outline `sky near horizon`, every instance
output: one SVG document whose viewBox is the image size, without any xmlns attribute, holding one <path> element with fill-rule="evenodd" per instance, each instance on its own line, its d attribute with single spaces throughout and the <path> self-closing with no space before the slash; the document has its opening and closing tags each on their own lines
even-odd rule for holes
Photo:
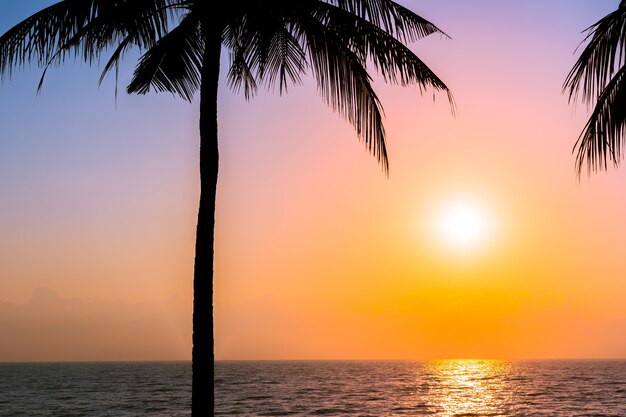
<svg viewBox="0 0 626 417">
<path fill-rule="evenodd" d="M 215 297 L 216 359 L 509 358 L 626 358 L 626 262 L 626 167 L 577 178 L 572 148 L 589 112 L 584 103 L 570 104 L 561 89 L 587 27 L 618 6 L 617 0 L 570 0 L 510 2 L 491 0 L 402 0 L 402 4 L 439 26 L 451 39 L 434 35 L 409 45 L 451 89 L 458 109 L 453 116 L 445 95 L 376 82 L 374 86 L 384 107 L 390 170 L 388 178 L 348 124 L 322 102 L 311 78 L 282 96 L 261 91 L 250 103 L 222 87 L 219 98 L 220 160 L 216 232 Z M 49 71 L 41 95 L 36 94 L 40 69 L 18 70 L 0 85 L 0 336 L 0 361 L 47 360 L 190 359 L 193 253 L 198 191 L 198 102 L 188 103 L 163 93 L 129 97 L 122 92 L 138 56 L 130 53 L 120 71 L 120 93 L 115 100 L 113 76 L 98 87 L 99 70 L 73 61 Z M 0 32 L 53 1 L 38 0 L 1 5 Z"/>
</svg>

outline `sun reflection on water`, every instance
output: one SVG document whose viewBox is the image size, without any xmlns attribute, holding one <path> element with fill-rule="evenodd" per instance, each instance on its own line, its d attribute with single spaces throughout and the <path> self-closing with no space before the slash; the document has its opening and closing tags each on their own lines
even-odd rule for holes
<svg viewBox="0 0 626 417">
<path fill-rule="evenodd" d="M 429 377 L 427 401 L 433 411 L 442 416 L 477 415 L 486 415 L 495 416 L 506 415 L 510 402 L 512 393 L 507 380 L 511 370 L 511 364 L 505 361 L 493 360 L 440 360 L 427 363 Z"/>
</svg>

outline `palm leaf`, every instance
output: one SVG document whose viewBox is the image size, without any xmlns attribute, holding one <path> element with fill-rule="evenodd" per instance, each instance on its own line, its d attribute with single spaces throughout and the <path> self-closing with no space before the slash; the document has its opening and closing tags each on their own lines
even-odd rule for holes
<svg viewBox="0 0 626 417">
<path fill-rule="evenodd" d="M 583 42 L 589 42 L 580 55 L 577 61 L 569 73 L 563 86 L 563 91 L 568 92 L 570 101 L 575 100 L 580 90 L 582 90 L 582 100 L 587 103 L 594 100 L 600 95 L 606 84 L 616 71 L 624 65 L 626 58 L 626 7 L 623 1 L 619 8 L 585 30 L 587 34 Z"/>
<path fill-rule="evenodd" d="M 180 0 L 136 0 L 132 2 L 123 3 L 123 7 L 106 16 L 100 16 L 93 22 L 85 28 L 84 32 L 109 32 L 108 37 L 106 33 L 101 38 L 113 38 L 113 33 L 118 32 L 125 35 L 122 39 L 117 42 L 117 46 L 104 67 L 98 83 L 101 83 L 108 72 L 113 68 L 118 69 L 120 61 L 126 51 L 133 46 L 138 46 L 140 50 L 145 50 L 155 45 L 160 38 L 167 32 L 168 18 L 173 19 L 176 15 L 176 11 L 180 6 Z"/>
<path fill-rule="evenodd" d="M 371 85 L 371 78 L 362 62 L 356 54 L 346 47 L 344 40 L 337 37 L 335 32 L 324 26 L 319 24 L 315 27 L 304 28 L 307 39 L 307 49 L 313 73 L 316 79 L 319 92 L 327 103 L 336 111 L 353 125 L 359 137 L 363 139 L 368 149 L 382 165 L 385 172 L 388 173 L 388 159 L 386 147 L 385 132 L 382 121 L 382 106 Z"/>
<path fill-rule="evenodd" d="M 611 160 L 616 166 L 622 158 L 625 143 L 626 123 L 626 67 L 622 67 L 610 81 L 598 99 L 593 112 L 575 145 L 578 149 L 577 156 L 577 168 L 579 176 L 586 161 L 588 172 L 607 169 L 607 161 Z"/>
<path fill-rule="evenodd" d="M 570 102 L 578 98 L 580 92 L 582 101 L 588 103 L 595 102 L 593 111 L 575 144 L 574 149 L 577 153 L 576 163 L 578 175 L 582 173 L 583 165 L 587 165 L 588 172 L 607 169 L 609 159 L 616 166 L 622 158 L 622 149 L 624 145 L 624 127 L 626 123 L 626 88 L 624 79 L 626 58 L 626 1 L 622 1 L 618 9 L 603 18 L 585 30 L 587 34 L 583 42 L 589 42 L 568 74 L 563 86 L 563 91 L 568 93 Z"/>
<path fill-rule="evenodd" d="M 434 24 L 394 1 L 388 0 L 324 0 L 326 3 L 334 5 L 348 12 L 366 20 L 379 27 L 387 33 L 405 43 L 409 43 L 434 33 L 439 33 L 443 36 L 448 36 Z"/>
<path fill-rule="evenodd" d="M 166 91 L 179 95 L 186 100 L 191 101 L 195 92 L 200 88 L 201 76 L 202 58 L 204 47 L 203 38 L 200 32 L 200 26 L 195 14 L 191 12 L 184 17 L 178 26 L 164 36 L 142 56 L 134 72 L 133 78 L 127 88 L 127 92 L 143 94 L 149 92 L 151 87 L 158 91 Z"/>
<path fill-rule="evenodd" d="M 51 6 L 28 18 L 5 33 L 0 39 L 0 73 L 9 75 L 14 67 L 21 67 L 28 63 L 33 62 L 44 67 L 38 89 L 41 88 L 47 69 L 54 64 L 59 64 L 69 57 L 79 57 L 91 64 L 102 55 L 110 46 L 118 45 L 104 68 L 101 80 L 108 71 L 119 62 L 125 50 L 131 46 L 137 46 L 141 49 L 148 49 L 167 29 L 168 16 L 173 13 L 169 10 L 177 4 L 177 0 L 120 0 L 113 2 L 105 0 L 65 0 Z"/>
<path fill-rule="evenodd" d="M 9 30 L 0 37 L 0 74 L 10 76 L 13 69 L 22 67 L 28 63 L 33 62 L 39 65 L 46 65 L 62 46 L 70 39 L 88 22 L 95 18 L 96 12 L 92 1 L 66 0 L 50 6 L 31 16 Z"/>
<path fill-rule="evenodd" d="M 404 44 L 377 26 L 344 10 L 329 6 L 322 10 L 323 14 L 318 16 L 322 24 L 329 26 L 332 30 L 336 31 L 338 36 L 347 40 L 348 46 L 356 53 L 363 62 L 371 60 L 375 66 L 376 70 L 384 77 L 385 81 L 402 85 L 417 84 L 422 92 L 429 87 L 447 92 L 448 98 L 454 113 L 454 100 L 447 86 L 437 75 Z"/>
<path fill-rule="evenodd" d="M 224 31 L 224 45 L 230 50 L 231 62 L 228 79 L 230 86 L 237 90 L 244 88 L 246 97 L 249 98 L 256 92 L 257 80 L 265 82 L 268 88 L 278 85 L 280 93 L 286 92 L 289 83 L 300 84 L 302 75 L 306 68 L 306 56 L 301 46 L 291 30 L 292 26 L 288 21 L 293 19 L 294 11 L 301 8 L 301 3 L 297 3 L 296 7 L 275 9 L 257 8 L 251 13 L 246 14 L 244 19 L 231 20 Z"/>
</svg>

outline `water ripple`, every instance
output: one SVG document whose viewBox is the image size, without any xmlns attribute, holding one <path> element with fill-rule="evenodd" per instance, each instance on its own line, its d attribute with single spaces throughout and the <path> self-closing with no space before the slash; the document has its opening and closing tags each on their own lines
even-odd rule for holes
<svg viewBox="0 0 626 417">
<path fill-rule="evenodd" d="M 233 404 L 241 416 L 265 416 L 288 415 L 303 417 L 317 415 L 373 417 L 414 416 L 468 417 L 489 416 L 544 416 L 557 417 L 626 416 L 626 361 L 539 361 L 515 362 L 480 360 L 451 360 L 430 362 L 388 361 L 225 361 L 216 363 L 216 416 L 232 415 Z"/>
</svg>

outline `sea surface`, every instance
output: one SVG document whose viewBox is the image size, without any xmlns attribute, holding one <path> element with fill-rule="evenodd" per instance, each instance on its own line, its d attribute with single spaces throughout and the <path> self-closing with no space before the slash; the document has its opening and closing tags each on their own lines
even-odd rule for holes
<svg viewBox="0 0 626 417">
<path fill-rule="evenodd" d="M 477 360 L 443 360 L 426 362 L 396 361 L 217 361 L 215 382 L 216 416 L 364 416 L 380 417 L 403 416 L 481 416 L 626 417 L 626 361 L 519 361 Z M 191 366 L 189 362 L 124 362 L 118 363 L 72 363 L 0 364 L 0 416 L 20 417 L 25 416 L 67 417 L 132 416 L 190 416 Z"/>
<path fill-rule="evenodd" d="M 545 361 L 515 362 L 484 360 L 445 360 L 428 362 L 391 361 L 387 362 L 222 362 L 217 365 L 216 393 L 217 416 L 371 416 L 539 416 L 562 417 L 567 416 L 626 417 L 626 361 Z"/>
<path fill-rule="evenodd" d="M 164 416 L 170 417 L 190 416 L 191 398 L 191 362 L 105 362 L 83 363 L 0 363 L 0 417 L 105 417 L 121 416 L 125 417 Z"/>
</svg>

